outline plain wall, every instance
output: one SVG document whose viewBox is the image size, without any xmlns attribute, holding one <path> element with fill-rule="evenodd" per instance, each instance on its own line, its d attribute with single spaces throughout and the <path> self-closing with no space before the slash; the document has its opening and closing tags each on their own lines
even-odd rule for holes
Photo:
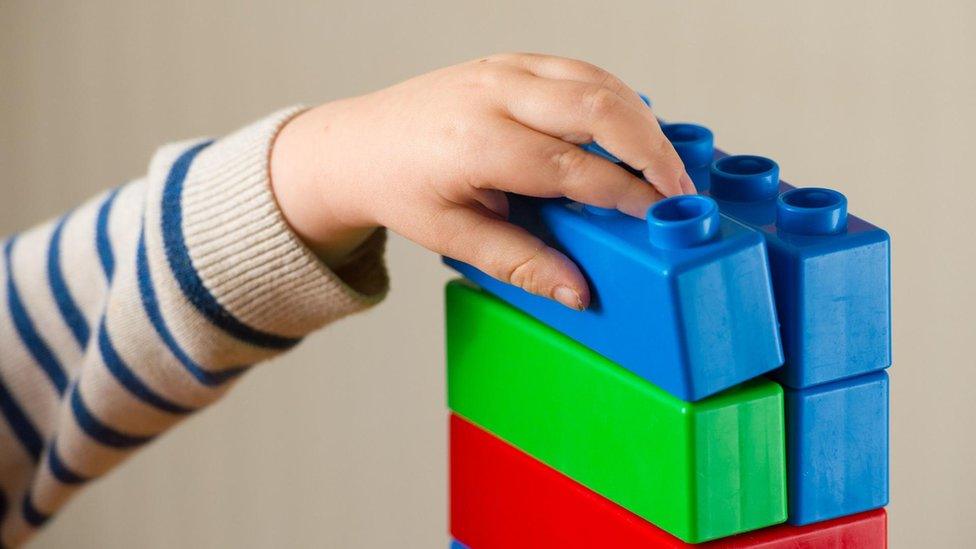
<svg viewBox="0 0 976 549">
<path fill-rule="evenodd" d="M 976 485 L 973 407 L 976 253 L 971 234 L 974 177 L 972 128 L 976 127 L 976 8 L 972 2 L 721 2 L 458 2 L 70 2 L 0 1 L 0 235 L 52 217 L 100 190 L 142 173 L 154 148 L 167 140 L 228 131 L 279 107 L 297 102 L 314 103 L 379 88 L 433 68 L 498 51 L 538 51 L 582 58 L 608 68 L 653 97 L 659 116 L 708 124 L 726 150 L 767 155 L 780 162 L 784 179 L 803 186 L 831 185 L 848 195 L 852 211 L 890 230 L 893 242 L 894 356 L 891 403 L 891 547 L 962 547 L 970 543 Z M 223 401 L 188 421 L 83 493 L 38 538 L 35 547 L 245 547 L 438 548 L 446 545 L 446 422 L 444 389 L 442 286 L 451 275 L 430 252 L 394 236 L 388 251 L 394 291 L 380 308 L 330 327 L 287 356 L 254 371 Z"/>
</svg>

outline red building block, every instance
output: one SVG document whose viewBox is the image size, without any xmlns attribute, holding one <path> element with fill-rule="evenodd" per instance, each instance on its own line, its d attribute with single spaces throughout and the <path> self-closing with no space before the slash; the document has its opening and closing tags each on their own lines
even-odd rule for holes
<svg viewBox="0 0 976 549">
<path fill-rule="evenodd" d="M 591 549 L 598 546 L 619 549 L 678 548 L 722 549 L 745 548 L 778 549 L 885 549 L 887 545 L 887 517 L 883 509 L 801 527 L 782 525 L 697 545 L 685 543 L 456 415 L 450 417 L 450 464 L 451 532 L 453 537 L 473 549 Z"/>
</svg>

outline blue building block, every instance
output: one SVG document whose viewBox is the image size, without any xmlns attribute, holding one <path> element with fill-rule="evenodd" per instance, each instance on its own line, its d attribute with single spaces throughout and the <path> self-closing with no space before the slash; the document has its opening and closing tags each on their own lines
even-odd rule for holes
<svg viewBox="0 0 976 549">
<path fill-rule="evenodd" d="M 713 147 L 713 135 L 707 128 L 691 124 L 667 124 L 662 128 L 682 158 L 700 193 L 708 195 L 716 200 L 722 213 L 761 231 L 766 238 L 785 358 L 785 366 L 773 374 L 773 378 L 790 387 L 802 388 L 883 369 L 890 365 L 890 277 L 889 236 L 885 231 L 847 212 L 847 200 L 843 195 L 830 189 L 808 188 L 797 189 L 779 179 L 779 166 L 770 159 L 750 155 L 729 156 Z"/>
<path fill-rule="evenodd" d="M 888 458 L 888 405 L 889 385 L 887 373 L 881 371 L 805 389 L 785 389 L 785 403 L 787 438 L 787 465 L 788 523 L 796 525 L 803 525 L 886 506 L 889 497 Z"/>
<path fill-rule="evenodd" d="M 456 540 L 452 540 L 450 545 L 450 549 L 469 549 L 467 546 Z"/>
<path fill-rule="evenodd" d="M 762 235 L 718 213 L 714 200 L 700 196 L 680 196 L 661 201 L 649 210 L 647 222 L 621 214 L 593 213 L 577 203 L 559 199 L 534 199 L 510 196 L 510 219 L 568 255 L 581 269 L 591 288 L 591 306 L 581 313 L 496 280 L 469 265 L 447 258 L 444 262 L 485 289 L 681 399 L 693 402 L 779 367 L 783 362 Z"/>
</svg>

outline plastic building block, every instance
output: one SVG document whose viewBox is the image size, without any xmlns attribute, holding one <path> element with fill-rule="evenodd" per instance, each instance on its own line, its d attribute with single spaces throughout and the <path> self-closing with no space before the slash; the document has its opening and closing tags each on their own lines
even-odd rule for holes
<svg viewBox="0 0 976 549">
<path fill-rule="evenodd" d="M 773 376 L 790 387 L 802 388 L 882 369 L 890 366 L 890 277 L 889 236 L 885 231 L 847 212 L 847 200 L 840 192 L 819 188 L 795 188 L 779 179 L 779 166 L 768 158 L 747 155 L 729 156 L 713 147 L 713 135 L 707 128 L 691 124 L 668 124 L 663 129 L 683 160 L 699 191 L 716 199 L 721 212 L 762 232 L 766 238 L 786 365 Z"/>
<path fill-rule="evenodd" d="M 496 280 L 469 265 L 449 259 L 445 262 L 485 289 L 681 399 L 696 401 L 781 366 L 783 362 L 764 247 L 759 233 L 718 214 L 713 200 L 697 196 L 680 196 L 660 202 L 650 209 L 647 222 L 621 214 L 595 216 L 579 204 L 557 199 L 542 200 L 510 196 L 511 220 L 535 233 L 573 259 L 590 282 L 592 305 L 582 313 Z"/>
<path fill-rule="evenodd" d="M 790 549 L 884 549 L 886 545 L 886 514 L 882 509 L 803 527 L 780 525 L 698 545 L 685 543 L 458 416 L 452 416 L 450 422 L 450 464 L 451 534 L 472 549 L 587 549 L 597 548 L 630 549 L 731 549 L 735 548 Z"/>
<path fill-rule="evenodd" d="M 698 187 L 700 180 L 707 183 L 710 167 L 714 153 L 714 136 L 710 130 L 701 126 L 686 124 L 676 123 L 674 124 L 662 124 L 662 130 L 664 134 L 671 142 L 685 166 L 686 171 Z M 704 191 L 700 187 L 699 192 Z"/>
<path fill-rule="evenodd" d="M 682 401 L 492 296 L 459 280 L 447 285 L 448 403 L 452 411 L 687 542 L 700 542 L 778 523 L 786 520 L 785 445 L 781 386 L 761 378 L 696 403 Z"/>
<path fill-rule="evenodd" d="M 888 503 L 888 405 L 889 385 L 887 373 L 881 371 L 801 390 L 785 389 L 787 437 L 789 523 L 802 525 L 882 507 Z"/>
<path fill-rule="evenodd" d="M 456 540 L 452 540 L 450 545 L 450 549 L 469 549 L 467 546 Z"/>
</svg>

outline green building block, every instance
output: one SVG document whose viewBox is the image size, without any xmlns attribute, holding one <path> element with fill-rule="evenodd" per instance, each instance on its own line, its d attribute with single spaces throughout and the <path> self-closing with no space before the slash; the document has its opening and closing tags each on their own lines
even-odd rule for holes
<svg viewBox="0 0 976 549">
<path fill-rule="evenodd" d="M 697 543 L 783 522 L 786 518 L 783 394 L 780 385 L 759 378 L 696 403 L 683 402 L 585 347 L 467 283 L 454 280 L 447 285 L 448 402 L 450 409 L 550 466 L 687 542 Z"/>
</svg>

